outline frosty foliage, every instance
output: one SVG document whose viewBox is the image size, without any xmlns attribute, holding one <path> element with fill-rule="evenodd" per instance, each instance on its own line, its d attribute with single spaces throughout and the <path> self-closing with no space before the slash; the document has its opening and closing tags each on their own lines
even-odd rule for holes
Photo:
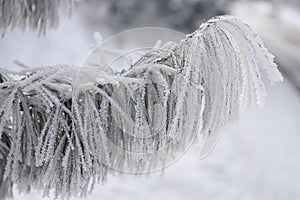
<svg viewBox="0 0 300 200">
<path fill-rule="evenodd" d="M 53 192 L 56 198 L 64 199 L 73 196 L 86 196 L 93 188 L 95 183 L 106 181 L 108 174 L 123 172 L 137 173 L 150 172 L 166 165 L 194 141 L 195 137 L 208 139 L 219 133 L 221 128 L 234 119 L 254 101 L 262 107 L 266 93 L 262 77 L 265 73 L 271 82 L 281 81 L 282 77 L 273 61 L 273 56 L 267 51 L 258 35 L 247 25 L 232 16 L 221 16 L 210 20 L 193 33 L 187 36 L 179 43 L 168 43 L 157 46 L 143 55 L 138 61 L 131 64 L 131 68 L 121 73 L 113 73 L 108 64 L 103 61 L 92 83 L 83 82 L 74 86 L 74 80 L 79 68 L 65 65 L 23 70 L 19 72 L 1 71 L 0 98 L 0 131 L 1 135 L 0 148 L 0 173 L 2 178 L 0 182 L 0 199 L 12 196 L 12 184 L 17 185 L 20 190 L 26 192 L 32 187 L 42 190 L 46 196 Z M 92 71 L 82 71 L 77 78 L 87 78 Z M 104 55 L 111 52 L 100 45 L 97 50 Z M 210 151 L 214 144 L 208 143 L 204 155 Z"/>
<path fill-rule="evenodd" d="M 71 9 L 73 0 L 0 0 L 0 31 L 2 38 L 8 29 L 19 29 L 23 31 L 27 29 L 27 28 L 40 31 L 39 32 L 44 34 L 48 28 L 55 28 L 58 24 L 60 11 L 61 12 L 70 14 Z"/>
</svg>

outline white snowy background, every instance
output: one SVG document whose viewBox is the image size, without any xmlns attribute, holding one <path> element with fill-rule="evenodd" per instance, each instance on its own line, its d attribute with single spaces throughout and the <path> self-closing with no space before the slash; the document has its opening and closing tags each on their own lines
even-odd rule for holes
<svg viewBox="0 0 300 200">
<path fill-rule="evenodd" d="M 300 199 L 300 95 L 295 86 L 286 77 L 284 82 L 267 87 L 268 93 L 265 109 L 259 109 L 254 107 L 243 113 L 239 121 L 225 128 L 222 137 L 213 152 L 205 160 L 199 160 L 199 147 L 195 145 L 180 159 L 174 164 L 165 170 L 163 174 L 159 173 L 152 174 L 148 177 L 127 175 L 119 177 L 110 177 L 106 185 L 97 185 L 93 193 L 86 199 L 91 200 L 127 199 L 132 200 L 149 199 L 162 200 L 202 199 L 219 200 L 296 200 Z M 0 67 L 15 68 L 12 60 L 17 59 L 29 66 L 38 66 L 60 64 L 64 63 L 68 64 L 81 65 L 90 52 L 89 46 L 93 41 L 93 35 L 90 29 L 86 28 L 85 20 L 75 10 L 71 19 L 62 18 L 58 29 L 50 32 L 44 37 L 37 37 L 36 33 L 29 32 L 23 33 L 10 33 L 0 40 Z M 242 9 L 234 6 L 232 12 L 249 22 L 259 32 L 266 29 L 260 29 L 257 22 L 263 19 L 261 14 L 259 20 L 249 20 L 255 18 L 251 12 L 238 12 Z M 264 31 L 263 36 L 269 39 L 267 43 L 274 44 L 271 49 L 277 53 L 283 51 L 278 48 L 289 48 L 289 44 L 282 41 L 280 47 L 276 47 L 277 40 L 273 33 Z M 36 190 L 27 195 L 15 193 L 15 200 L 38 200 L 43 198 Z M 290 59 L 284 59 L 281 63 L 283 69 L 283 65 L 288 67 L 292 65 L 299 66 L 300 62 L 299 54 L 294 54 L 293 63 L 289 63 Z M 290 15 L 284 19 L 295 23 L 300 23 L 300 15 Z M 95 31 L 109 35 L 109 30 L 104 26 Z M 294 37 L 299 38 L 300 30 L 289 33 Z M 296 75 L 300 71 L 296 70 Z"/>
</svg>

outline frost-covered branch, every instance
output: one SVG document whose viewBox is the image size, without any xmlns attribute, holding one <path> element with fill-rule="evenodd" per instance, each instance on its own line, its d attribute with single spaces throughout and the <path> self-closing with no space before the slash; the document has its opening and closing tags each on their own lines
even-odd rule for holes
<svg viewBox="0 0 300 200">
<path fill-rule="evenodd" d="M 70 14 L 72 8 L 73 0 L 0 0 L 0 32 L 3 38 L 8 29 L 19 29 L 23 31 L 28 28 L 33 30 L 37 30 L 41 33 L 45 34 L 48 29 L 57 27 L 59 20 L 59 14 L 64 13 Z"/>
<path fill-rule="evenodd" d="M 265 73 L 271 82 L 281 81 L 282 77 L 273 61 L 273 56 L 267 51 L 258 35 L 247 25 L 234 17 L 224 16 L 211 19 L 192 34 L 188 35 L 179 43 L 166 43 L 147 52 L 136 62 L 132 63 L 131 68 L 121 73 L 113 73 L 104 61 L 99 71 L 87 70 L 63 65 L 34 69 L 27 69 L 15 74 L 5 71 L 1 71 L 0 98 L 0 131 L 1 135 L 0 150 L 0 172 L 3 176 L 0 187 L 2 197 L 11 196 L 11 188 L 14 183 L 24 192 L 31 187 L 43 190 L 45 195 L 54 190 L 55 197 L 67 198 L 71 196 L 85 196 L 93 187 L 96 182 L 105 182 L 109 173 L 124 172 L 137 173 L 150 172 L 169 163 L 197 138 L 204 138 L 206 148 L 202 151 L 202 156 L 206 155 L 215 144 L 209 141 L 211 137 L 217 135 L 226 124 L 239 116 L 240 112 L 254 102 L 262 107 L 266 93 L 262 77 Z M 106 51 L 100 46 L 98 50 L 104 58 Z M 90 79 L 90 73 L 96 78 L 91 82 L 83 82 Z M 78 78 L 81 83 L 75 83 Z M 20 78 L 14 79 L 17 74 Z"/>
</svg>

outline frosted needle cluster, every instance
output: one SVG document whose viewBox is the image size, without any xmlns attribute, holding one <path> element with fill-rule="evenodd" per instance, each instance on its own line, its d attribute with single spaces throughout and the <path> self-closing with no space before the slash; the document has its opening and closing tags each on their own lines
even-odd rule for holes
<svg viewBox="0 0 300 200">
<path fill-rule="evenodd" d="M 138 174 L 161 169 L 173 160 L 197 139 L 204 142 L 203 157 L 214 147 L 214 140 L 224 126 L 238 117 L 241 112 L 253 103 L 263 107 L 266 91 L 263 80 L 268 78 L 271 83 L 283 80 L 273 60 L 273 57 L 264 46 L 258 35 L 246 24 L 231 16 L 222 16 L 213 18 L 201 25 L 199 29 L 182 39 L 179 43 L 169 42 L 146 52 L 141 58 L 131 64 L 130 68 L 120 73 L 113 72 L 104 60 L 96 71 L 82 70 L 78 67 L 63 65 L 28 69 L 16 72 L 0 70 L 0 132 L 1 136 L 0 149 L 0 199 L 12 196 L 12 188 L 15 184 L 20 191 L 28 192 L 31 187 L 41 190 L 46 197 L 53 192 L 55 198 L 68 198 L 72 196 L 86 196 L 93 188 L 95 183 L 107 181 L 107 175 L 125 172 Z M 99 46 L 100 55 L 104 57 L 111 52 Z M 92 82 L 84 82 L 91 74 L 95 74 Z M 78 84 L 74 79 L 81 80 Z"/>
<path fill-rule="evenodd" d="M 70 16 L 73 5 L 73 0 L 0 0 L 0 33 L 2 38 L 9 29 L 13 30 L 18 29 L 24 31 L 28 29 L 33 30 L 38 30 L 40 34 L 45 34 L 48 29 L 55 28 L 58 26 L 60 14 L 66 14 Z"/>
</svg>

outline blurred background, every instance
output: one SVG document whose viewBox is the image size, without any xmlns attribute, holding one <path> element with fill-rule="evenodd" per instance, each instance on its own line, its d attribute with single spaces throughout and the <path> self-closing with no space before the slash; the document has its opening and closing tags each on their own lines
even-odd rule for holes
<svg viewBox="0 0 300 200">
<path fill-rule="evenodd" d="M 74 2 L 74 7 L 70 18 L 61 16 L 59 25 L 57 29 L 48 31 L 46 35 L 39 36 L 36 32 L 28 31 L 24 32 L 8 31 L 0 41 L 0 68 L 16 69 L 12 61 L 16 59 L 29 66 L 43 66 L 59 64 L 70 64 L 80 66 L 91 51 L 90 47 L 93 42 L 93 32 L 100 32 L 104 39 L 118 32 L 137 27 L 154 26 L 170 28 L 186 33 L 190 33 L 199 27 L 201 23 L 216 15 L 230 14 L 239 17 L 252 26 L 262 37 L 266 45 L 275 56 L 280 70 L 285 75 L 285 81 L 271 86 L 267 86 L 268 93 L 265 109 L 251 108 L 242 115 L 239 121 L 226 127 L 222 137 L 215 149 L 205 160 L 199 160 L 199 148 L 196 144 L 179 160 L 161 173 L 155 173 L 148 176 L 140 176 L 124 175 L 120 177 L 110 177 L 106 185 L 97 185 L 93 193 L 86 199 L 91 200 L 125 199 L 136 200 L 144 199 L 167 200 L 195 199 L 224 200 L 277 200 L 287 200 L 300 199 L 300 74 L 300 0 L 249 1 L 243 0 L 146 0 L 83 0 Z M 36 200 L 41 199 L 41 195 L 36 190 L 27 195 L 19 194 L 15 190 L 15 200 Z"/>
</svg>

